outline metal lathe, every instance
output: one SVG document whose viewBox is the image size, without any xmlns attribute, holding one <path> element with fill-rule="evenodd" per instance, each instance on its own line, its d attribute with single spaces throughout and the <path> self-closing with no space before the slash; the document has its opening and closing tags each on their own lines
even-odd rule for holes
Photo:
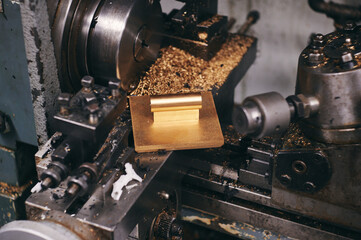
<svg viewBox="0 0 361 240">
<path fill-rule="evenodd" d="M 256 38 L 251 28 L 263 17 L 256 9 L 241 17 L 242 25 L 235 25 L 236 19 L 221 13 L 218 0 L 66 0 L 0 0 L 0 239 L 55 240 L 110 239 L 361 239 L 361 25 L 361 7 L 333 1 L 310 0 L 305 4 L 311 15 L 327 15 L 327 21 L 333 20 L 333 30 L 326 34 L 309 32 L 303 51 L 299 52 L 295 89 L 286 96 L 273 90 L 254 95 L 250 94 L 239 104 L 235 102 L 235 89 L 251 67 L 264 71 L 254 62 L 263 55 L 257 44 L 270 39 Z M 171 11 L 164 11 L 164 4 L 172 5 Z M 290 54 L 284 62 L 292 58 Z"/>
</svg>

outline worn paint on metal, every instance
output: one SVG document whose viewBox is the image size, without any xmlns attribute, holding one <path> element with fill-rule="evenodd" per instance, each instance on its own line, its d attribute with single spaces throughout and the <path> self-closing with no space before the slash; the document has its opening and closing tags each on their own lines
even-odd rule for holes
<svg viewBox="0 0 361 240">
<path fill-rule="evenodd" d="M 6 182 L 15 185 L 19 184 L 18 169 L 15 153 L 14 151 L 4 147 L 0 147 L 0 182 Z"/>
<path fill-rule="evenodd" d="M 33 145 L 37 145 L 37 141 L 30 85 L 28 70 L 27 68 L 28 64 L 25 52 L 25 48 L 20 7 L 20 4 L 7 0 L 2 0 L 4 13 L 7 17 L 0 16 L 0 27 L 1 31 L 0 38 L 0 84 L 1 88 L 0 99 L 0 110 L 9 116 L 11 124 L 11 131 L 6 134 L 0 134 L 0 145 L 4 146 L 15 150 L 17 141 Z"/>
<path fill-rule="evenodd" d="M 1 146 L 0 147 L 0 151 L 3 151 L 13 154 L 14 159 L 15 158 L 14 151 L 11 149 Z"/>
<path fill-rule="evenodd" d="M 196 221 L 198 221 L 203 223 L 207 225 L 211 225 L 211 222 L 212 220 L 208 218 L 204 218 L 197 216 L 186 216 L 182 218 L 184 219 L 182 220 L 191 222 Z"/>
<path fill-rule="evenodd" d="M 16 210 L 14 200 L 10 198 L 5 197 L 0 195 L 0 227 L 5 224 L 11 221 L 16 220 Z"/>
<path fill-rule="evenodd" d="M 27 183 L 31 179 L 35 176 L 35 163 L 33 155 L 36 151 L 36 147 L 24 144 L 18 143 L 17 145 L 17 149 L 14 150 L 0 145 L 0 183 L 4 182 L 10 185 L 17 186 L 21 186 Z M 0 186 L 1 189 L 1 183 Z"/>
<path fill-rule="evenodd" d="M 253 240 L 263 239 L 268 240 L 288 240 L 293 238 L 286 237 L 272 232 L 264 229 L 255 227 L 252 225 L 246 223 L 231 221 L 209 213 L 202 212 L 199 210 L 187 207 L 182 207 L 182 220 L 186 221 L 212 229 L 218 231 L 238 237 L 242 239 Z"/>
<path fill-rule="evenodd" d="M 10 185 L 6 183 L 0 182 L 0 227 L 5 224 L 12 221 L 25 218 L 25 200 L 27 195 L 23 193 L 27 193 L 27 189 L 31 186 L 32 182 L 31 181 L 20 187 Z"/>
<path fill-rule="evenodd" d="M 0 16 L 0 27 L 1 31 L 0 38 L 0 84 L 2 87 L 0 97 L 0 110 L 9 116 L 13 130 L 9 134 L 0 135 L 0 145 L 15 149 L 17 140 L 18 141 L 36 146 L 46 142 L 48 129 L 47 118 L 52 116 L 56 109 L 56 97 L 60 92 L 54 50 L 51 39 L 50 27 L 46 1 L 35 1 L 25 0 L 20 2 L 18 1 L 2 0 L 4 13 L 4 17 Z"/>
<path fill-rule="evenodd" d="M 1 182 L 0 183 L 0 193 L 1 195 L 5 195 L 9 198 L 13 199 L 14 200 L 19 197 L 21 197 L 24 191 L 32 185 L 32 181 L 29 181 L 29 182 L 22 186 L 14 186 L 7 183 Z"/>
</svg>

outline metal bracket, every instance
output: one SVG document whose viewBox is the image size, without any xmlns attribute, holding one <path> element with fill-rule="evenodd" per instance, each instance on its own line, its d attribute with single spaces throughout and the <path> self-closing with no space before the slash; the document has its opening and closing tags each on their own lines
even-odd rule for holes
<svg viewBox="0 0 361 240">
<path fill-rule="evenodd" d="M 327 184 L 330 179 L 332 174 L 332 170 L 329 162 L 327 158 L 321 151 L 301 150 L 293 151 L 280 151 L 277 156 L 276 163 L 276 169 L 275 173 L 276 177 L 281 183 L 283 185 L 290 189 L 311 193 L 316 192 L 321 189 Z"/>
</svg>

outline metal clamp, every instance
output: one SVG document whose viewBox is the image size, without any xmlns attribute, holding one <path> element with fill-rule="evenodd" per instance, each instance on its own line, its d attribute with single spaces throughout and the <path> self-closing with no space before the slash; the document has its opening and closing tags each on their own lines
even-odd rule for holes
<svg viewBox="0 0 361 240">
<path fill-rule="evenodd" d="M 332 174 L 331 166 L 328 160 L 321 152 L 317 151 L 281 151 L 278 155 L 276 161 L 276 177 L 280 182 L 280 183 L 288 188 L 299 191 L 305 192 L 312 193 L 316 192 L 324 187 L 328 182 Z"/>
</svg>

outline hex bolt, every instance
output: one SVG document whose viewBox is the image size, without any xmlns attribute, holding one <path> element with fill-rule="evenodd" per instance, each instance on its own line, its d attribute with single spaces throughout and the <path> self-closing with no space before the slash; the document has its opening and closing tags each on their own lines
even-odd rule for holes
<svg viewBox="0 0 361 240">
<path fill-rule="evenodd" d="M 323 62 L 324 60 L 324 54 L 319 52 L 320 51 L 311 51 L 308 55 L 308 63 L 310 63 L 312 65 L 317 65 Z"/>
<path fill-rule="evenodd" d="M 119 97 L 120 93 L 121 83 L 121 81 L 120 81 L 116 79 L 117 80 L 111 80 L 108 82 L 108 86 L 111 90 L 111 93 L 114 98 L 115 98 Z"/>
<path fill-rule="evenodd" d="M 97 103 L 91 103 L 93 104 L 89 104 L 86 108 L 89 113 L 89 117 L 88 120 L 90 124 L 95 125 L 98 123 L 99 119 L 98 115 L 99 107 Z"/>
<path fill-rule="evenodd" d="M 349 46 L 352 45 L 352 41 L 350 37 L 346 37 L 345 40 L 345 45 Z"/>
<path fill-rule="evenodd" d="M 169 200 L 170 196 L 169 193 L 168 193 L 165 191 L 160 191 L 162 192 L 158 192 L 159 197 L 164 200 Z"/>
<path fill-rule="evenodd" d="M 288 186 L 291 184 L 292 179 L 289 175 L 285 174 L 283 175 L 281 175 L 280 180 L 280 181 L 283 185 Z"/>
<path fill-rule="evenodd" d="M 354 30 L 356 26 L 355 22 L 351 21 L 346 22 L 343 26 L 343 30 L 348 31 L 352 31 Z"/>
<path fill-rule="evenodd" d="M 93 93 L 84 93 L 83 95 L 86 105 L 89 105 L 94 103 L 98 103 L 98 101 L 96 97 Z"/>
<path fill-rule="evenodd" d="M 308 118 L 313 115 L 317 113 L 319 110 L 319 101 L 316 97 L 310 96 L 306 96 L 302 94 L 297 94 L 299 95 L 292 95 L 288 97 L 287 96 L 287 101 L 291 102 L 294 105 L 295 109 L 295 118 Z"/>
<path fill-rule="evenodd" d="M 60 111 L 59 113 L 64 116 L 66 116 L 70 114 L 70 103 L 72 96 L 71 94 L 67 93 L 62 93 L 58 96 L 57 100 L 60 107 Z"/>
<path fill-rule="evenodd" d="M 83 91 L 88 92 L 89 92 L 93 89 L 95 80 L 94 79 L 93 77 L 89 76 L 84 76 L 81 80 L 81 84 L 83 88 Z"/>
<path fill-rule="evenodd" d="M 312 48 L 316 48 L 317 49 L 322 47 L 323 45 L 324 47 L 325 41 L 325 36 L 320 33 L 319 33 L 312 36 L 311 45 Z"/>
<path fill-rule="evenodd" d="M 356 64 L 356 62 L 354 60 L 354 56 L 351 52 L 347 51 L 345 52 L 343 52 L 341 57 L 342 67 L 345 69 L 352 69 Z"/>
<path fill-rule="evenodd" d="M 350 52 L 345 52 L 343 53 L 341 59 L 342 57 L 342 62 L 345 63 L 352 61 L 354 59 L 352 53 Z"/>
<path fill-rule="evenodd" d="M 316 187 L 314 183 L 310 182 L 305 182 L 303 186 L 305 191 L 309 193 L 311 193 L 315 191 Z"/>
</svg>

